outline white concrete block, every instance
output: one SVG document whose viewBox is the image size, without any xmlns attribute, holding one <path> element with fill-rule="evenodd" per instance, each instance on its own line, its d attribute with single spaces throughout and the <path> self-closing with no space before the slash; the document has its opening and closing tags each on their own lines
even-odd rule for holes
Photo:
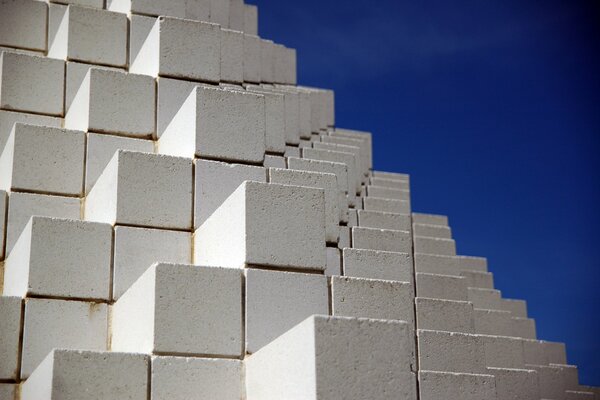
<svg viewBox="0 0 600 400">
<path fill-rule="evenodd" d="M 264 87 L 261 87 L 265 90 L 271 91 L 284 96 L 284 111 L 285 127 L 284 132 L 285 142 L 288 144 L 298 144 L 299 142 L 300 129 L 299 124 L 299 94 L 295 92 Z"/>
<path fill-rule="evenodd" d="M 194 227 L 199 228 L 223 203 L 243 182 L 248 180 L 267 183 L 267 173 L 266 168 L 239 164 L 230 164 L 221 162 L 205 160 L 195 160 L 195 194 L 194 199 L 195 203 L 194 222 Z"/>
<path fill-rule="evenodd" d="M 265 157 L 263 165 L 267 168 L 280 168 L 284 169 L 287 167 L 286 162 L 286 160 L 284 156 L 279 156 L 267 154 L 265 154 Z M 336 181 L 337 183 L 337 178 Z"/>
<path fill-rule="evenodd" d="M 10 110 L 58 116 L 63 116 L 63 98 L 65 65 L 64 61 L 4 51 L 0 53 L 0 108 Z"/>
<path fill-rule="evenodd" d="M 485 362 L 487 367 L 504 368 L 525 368 L 524 355 L 524 350 L 523 341 L 519 339 L 501 336 L 479 335 L 484 344 L 485 354 Z"/>
<path fill-rule="evenodd" d="M 327 247 L 326 252 L 327 258 L 327 262 L 325 272 L 325 276 L 338 276 L 342 275 L 342 260 L 341 256 L 340 249 L 331 247 Z"/>
<path fill-rule="evenodd" d="M 48 6 L 43 2 L 28 0 L 3 0 L 0 4 L 0 46 L 5 46 L 26 49 L 44 51 L 46 50 L 46 35 Z"/>
<path fill-rule="evenodd" d="M 146 356 L 139 354 L 69 350 L 58 349 L 50 352 L 22 386 L 21 400 L 33 400 L 42 399 L 55 400 L 62 399 L 66 400 L 77 399 L 109 400 L 118 398 L 136 400 L 146 400 L 149 387 L 148 371 L 149 361 Z"/>
<path fill-rule="evenodd" d="M 403 214 L 410 214 L 411 207 L 410 202 L 406 201 L 398 200 L 392 200 L 376 198 L 363 198 L 363 206 L 364 210 L 371 211 L 375 211 L 388 213 Z"/>
<path fill-rule="evenodd" d="M 417 296 L 429 298 L 446 300 L 467 301 L 468 299 L 466 283 L 464 278 L 455 276 L 421 273 L 416 273 L 416 282 Z"/>
<path fill-rule="evenodd" d="M 88 193 L 92 188 L 99 177 L 112 158 L 115 152 L 119 150 L 126 150 L 139 152 L 152 153 L 154 150 L 154 144 L 152 141 L 109 135 L 92 133 L 88 133 L 87 138 L 86 163 L 85 180 L 85 192 Z"/>
<path fill-rule="evenodd" d="M 112 323 L 112 351 L 121 351 L 161 354 L 195 355 L 213 355 L 239 357 L 242 353 L 242 272 L 231 269 L 171 264 L 153 264 L 129 289 L 113 306 Z"/>
<path fill-rule="evenodd" d="M 0 379 L 5 380 L 16 380 L 19 376 L 19 355 L 22 309 L 22 302 L 21 298 L 15 297 L 10 297 L 4 294 L 0 298 L 0 320 L 3 322 L 0 325 Z"/>
<path fill-rule="evenodd" d="M 194 261 L 198 264 L 215 265 L 227 267 L 243 267 L 247 265 L 259 265 L 280 268 L 295 268 L 322 271 L 326 267 L 325 232 L 325 197 L 322 189 L 271 184 L 246 181 L 196 230 L 194 240 Z"/>
<path fill-rule="evenodd" d="M 380 279 L 407 282 L 413 282 L 412 261 L 412 257 L 410 253 L 404 253 L 369 250 L 344 248 L 343 253 L 343 268 L 345 276 L 374 279 Z"/>
<path fill-rule="evenodd" d="M 349 227 L 345 226 L 340 226 L 340 236 L 338 244 L 338 248 L 340 249 L 344 249 L 352 247 L 351 246 L 351 233 Z"/>
<path fill-rule="evenodd" d="M 455 276 L 460 276 L 459 257 L 449 256 L 445 256 L 415 253 L 415 271 L 419 273 L 427 273 L 444 275 Z"/>
<path fill-rule="evenodd" d="M 229 17 L 228 28 L 234 30 L 243 32 L 244 30 L 245 9 L 244 0 L 230 0 L 229 9 Z"/>
<path fill-rule="evenodd" d="M 347 192 L 352 194 L 360 192 L 360 183 L 357 178 L 356 163 L 354 154 L 346 152 L 342 152 L 309 148 L 304 148 L 302 152 L 302 158 L 322 161 L 326 161 L 345 164 L 348 170 L 348 186 L 346 189 Z"/>
<path fill-rule="evenodd" d="M 411 283 L 394 281 L 344 277 L 339 276 L 331 278 L 332 316 L 339 316 L 406 321 L 414 329 L 415 322 L 414 291 Z"/>
<path fill-rule="evenodd" d="M 0 398 L 4 399 L 11 400 L 17 399 L 18 384 L 4 383 L 0 383 Z"/>
<path fill-rule="evenodd" d="M 284 155 L 287 158 L 294 157 L 299 158 L 300 156 L 300 148 L 294 145 L 287 145 L 286 148 Z"/>
<path fill-rule="evenodd" d="M 102 351 L 107 350 L 108 314 L 108 305 L 101 303 L 32 298 L 25 300 L 23 344 L 23 349 L 20 375 L 21 379 L 27 378 L 52 350 L 56 348 Z"/>
<path fill-rule="evenodd" d="M 486 373 L 484 340 L 481 336 L 451 332 L 424 330 L 417 330 L 418 341 L 419 369 L 422 370 L 444 372 L 473 373 Z"/>
<path fill-rule="evenodd" d="M 488 368 L 488 372 L 495 376 L 496 386 L 496 395 L 497 400 L 519 400 L 540 399 L 539 385 L 537 372 L 533 370 L 522 369 Z"/>
<path fill-rule="evenodd" d="M 563 372 L 560 367 L 548 366 L 533 366 L 530 365 L 526 368 L 537 371 L 538 375 L 540 394 L 541 399 L 565 399 L 565 390 L 566 390 Z"/>
<path fill-rule="evenodd" d="M 549 363 L 548 354 L 544 345 L 545 342 L 536 340 L 528 339 L 523 339 L 524 355 L 524 361 L 526 365 L 548 365 Z"/>
<path fill-rule="evenodd" d="M 238 400 L 242 398 L 243 388 L 242 361 L 236 360 L 209 358 L 191 358 L 164 356 L 152 357 L 152 379 L 151 400 L 186 400 L 190 399 L 207 400 L 217 399 L 228 400 Z"/>
<path fill-rule="evenodd" d="M 443 226 L 448 226 L 448 218 L 447 216 L 431 214 L 413 213 L 413 223 L 418 224 L 438 225 Z"/>
<path fill-rule="evenodd" d="M 333 173 L 336 175 L 339 189 L 344 192 L 348 191 L 348 168 L 346 164 L 334 162 L 315 160 L 293 157 L 288 157 L 288 169 L 328 173 Z"/>
<path fill-rule="evenodd" d="M 409 232 L 405 231 L 384 230 L 358 227 L 354 227 L 351 229 L 352 233 L 352 243 L 354 248 L 409 253 L 412 251 L 412 237 Z"/>
<path fill-rule="evenodd" d="M 417 297 L 415 300 L 417 325 L 418 329 L 434 330 L 463 333 L 474 333 L 473 308 L 472 304 L 468 302 L 462 301 L 445 300 Z"/>
<path fill-rule="evenodd" d="M 395 200 L 399 200 L 410 201 L 410 190 L 401 190 L 383 187 L 368 185 L 367 188 L 367 195 L 370 197 L 382 198 Z M 426 234 L 422 236 L 427 236 Z"/>
<path fill-rule="evenodd" d="M 67 4 L 71 4 L 88 7 L 97 8 L 102 8 L 104 7 L 103 0 L 49 0 L 50 3 Z"/>
<path fill-rule="evenodd" d="M 85 219 L 91 221 L 160 228 L 189 230 L 192 226 L 192 160 L 183 158 L 119 150 L 113 157 L 85 199 Z M 140 207 L 142 201 L 144 206 Z"/>
<path fill-rule="evenodd" d="M 27 191 L 79 196 L 83 190 L 84 161 L 85 153 L 85 132 L 72 131 L 56 128 L 27 125 L 18 123 L 13 126 L 12 132 L 0 156 L 0 188 L 10 191 L 22 190 Z"/>
<path fill-rule="evenodd" d="M 450 228 L 446 226 L 437 225 L 421 224 L 414 224 L 413 227 L 414 235 L 421 237 L 426 237 L 442 239 L 452 239 L 452 233 Z"/>
<path fill-rule="evenodd" d="M 527 309 L 527 304 L 525 300 L 506 299 L 502 299 L 501 304 L 501 308 L 506 311 L 510 311 L 514 317 L 519 317 L 525 318 L 528 316 Z"/>
<path fill-rule="evenodd" d="M 66 64 L 65 111 L 69 109 L 88 72 L 92 68 L 120 72 L 124 71 L 116 67 L 102 66 L 82 63 L 80 62 L 68 61 Z"/>
<path fill-rule="evenodd" d="M 133 73 L 147 75 L 154 77 L 161 76 L 208 82 L 219 82 L 221 67 L 221 30 L 218 25 L 206 22 L 180 19 L 160 16 L 154 23 L 145 40 L 136 39 L 131 48 L 132 56 L 129 70 Z M 136 30 L 140 36 L 147 31 L 148 22 L 140 19 L 133 19 L 132 24 L 137 23 L 144 25 Z M 133 46 L 137 44 L 142 44 L 139 48 Z"/>
<path fill-rule="evenodd" d="M 474 311 L 475 333 L 490 335 L 513 336 L 513 326 L 511 318 L 511 313 L 506 311 L 479 309 L 476 308 Z"/>
<path fill-rule="evenodd" d="M 221 39 L 220 66 L 221 72 L 220 80 L 225 82 L 238 83 L 243 83 L 244 40 L 244 36 L 242 32 L 236 30 L 222 29 L 221 32 Z M 243 0 L 231 0 L 238 2 Z"/>
<path fill-rule="evenodd" d="M 5 264 L 5 295 L 23 297 L 32 295 L 65 298 L 109 300 L 111 265 L 112 229 L 110 225 L 71 220 L 33 216 L 19 238 Z"/>
<path fill-rule="evenodd" d="M 192 260 L 191 240 L 191 233 L 185 232 L 118 226 L 115 227 L 114 246 L 113 291 L 113 299 L 117 299 L 125 293 L 151 265 L 157 262 L 185 264 L 191 264 Z"/>
<path fill-rule="evenodd" d="M 458 256 L 459 263 L 459 267 L 461 271 L 471 271 L 486 272 L 488 271 L 487 264 L 487 259 L 482 257 L 462 256 Z"/>
<path fill-rule="evenodd" d="M 15 123 L 19 122 L 30 125 L 39 125 L 60 128 L 62 123 L 61 119 L 42 115 L 22 113 L 2 110 L 0 110 L 0 153 L 4 148 L 6 143 Z"/>
<path fill-rule="evenodd" d="M 274 82 L 274 69 L 275 65 L 274 56 L 274 48 L 275 46 L 272 40 L 261 39 L 261 43 L 260 47 L 261 51 L 261 82 L 265 82 L 270 83 Z"/>
<path fill-rule="evenodd" d="M 129 14 L 129 13 L 157 16 L 162 15 L 174 17 L 185 18 L 185 0 L 107 0 L 106 8 L 109 10 Z"/>
<path fill-rule="evenodd" d="M 246 314 L 245 318 L 246 336 L 246 353 L 254 353 L 313 314 L 328 314 L 328 299 L 327 278 L 322 275 L 248 269 L 246 273 Z"/>
<path fill-rule="evenodd" d="M 342 129 L 337 128 L 330 132 L 330 136 L 335 137 L 358 139 L 364 142 L 365 150 L 368 157 L 368 161 L 369 169 L 372 169 L 373 165 L 372 156 L 372 134 L 368 132 L 352 130 Z M 328 102 L 328 107 L 329 121 L 332 127 L 334 124 L 330 122 L 333 122 L 335 117 L 334 112 L 334 100 L 332 97 Z M 331 97 L 331 93 L 327 96 Z M 408 187 L 404 187 L 402 188 L 408 189 Z"/>
<path fill-rule="evenodd" d="M 358 147 L 360 148 L 360 154 L 362 170 L 363 173 L 367 173 L 370 165 L 371 159 L 371 155 L 369 154 L 370 148 L 368 142 L 364 140 L 357 138 L 334 136 L 323 135 L 319 138 L 322 142 L 326 143 Z M 328 112 L 327 107 L 334 107 L 326 103 L 324 108 L 327 109 L 324 111 Z M 327 97 L 328 91 L 323 91 Z M 377 187 L 377 190 L 383 188 Z"/>
<path fill-rule="evenodd" d="M 567 363 L 566 347 L 564 343 L 542 341 L 541 343 L 543 347 L 544 353 L 546 354 L 548 363 L 566 365 Z"/>
<path fill-rule="evenodd" d="M 408 174 L 392 172 L 378 171 L 372 171 L 372 176 L 378 178 L 382 178 L 392 180 L 403 181 L 407 182 L 410 180 L 410 176 Z"/>
<path fill-rule="evenodd" d="M 65 117 L 65 128 L 106 133 L 121 134 L 129 136 L 147 138 L 155 132 L 155 83 L 153 79 L 147 76 L 124 73 L 113 70 L 91 68 L 86 75 L 75 95 Z"/>
<path fill-rule="evenodd" d="M 229 23 L 230 9 L 230 0 L 210 0 L 210 22 L 220 25 L 224 27 L 228 27 Z"/>
<path fill-rule="evenodd" d="M 550 364 L 551 367 L 559 367 L 562 371 L 563 376 L 565 385 L 565 390 L 575 391 L 579 389 L 579 383 L 578 370 L 577 366 L 573 365 L 568 365 Z"/>
<path fill-rule="evenodd" d="M 429 237 L 420 237 L 415 235 L 414 239 L 414 243 L 415 253 L 441 255 L 452 256 L 456 256 L 456 245 L 454 240 L 450 239 L 441 239 Z"/>
<path fill-rule="evenodd" d="M 385 187 L 398 190 L 410 190 L 410 185 L 409 181 L 391 179 L 375 177 L 370 177 L 369 184 L 375 186 Z M 427 223 L 427 220 L 421 220 L 425 222 L 417 222 L 419 223 Z"/>
<path fill-rule="evenodd" d="M 283 55 L 283 60 L 285 67 L 283 70 L 285 70 L 284 83 L 290 85 L 297 85 L 297 54 L 296 49 L 289 48 L 285 47 Z"/>
<path fill-rule="evenodd" d="M 512 334 L 511 336 L 528 339 L 537 339 L 535 319 L 526 318 L 512 317 Z"/>
<path fill-rule="evenodd" d="M 272 168 L 268 170 L 269 178 L 269 182 L 283 185 L 302 186 L 315 188 L 324 190 L 325 198 L 325 221 L 326 241 L 332 243 L 337 243 L 339 238 L 339 226 L 340 212 L 338 206 L 338 188 L 336 176 L 332 174 L 304 171 L 284 169 L 276 169 Z"/>
<path fill-rule="evenodd" d="M 467 282 L 467 287 L 484 288 L 489 289 L 493 289 L 494 285 L 493 274 L 488 272 L 468 271 L 462 271 L 461 276 L 465 277 Z M 504 298 L 501 304 L 506 304 Z"/>
<path fill-rule="evenodd" d="M 80 200 L 77 198 L 13 192 L 9 194 L 6 241 L 6 256 L 8 256 L 25 227 L 33 215 L 71 219 L 81 219 L 81 209 Z"/>
<path fill-rule="evenodd" d="M 232 161 L 238 161 L 262 164 L 264 158 L 265 148 L 266 122 L 265 99 L 263 95 L 246 92 L 204 87 L 197 87 L 188 97 L 169 125 L 162 134 L 158 143 L 158 149 L 160 153 L 180 156 L 205 158 Z M 203 118 L 209 114 L 212 118 Z"/>
<path fill-rule="evenodd" d="M 258 35 L 258 9 L 256 5 L 244 4 L 244 32 L 251 35 Z"/>
<path fill-rule="evenodd" d="M 332 143 L 327 143 L 315 141 L 311 143 L 314 149 L 336 151 L 350 153 L 354 155 L 356 178 L 358 182 L 362 182 L 364 175 L 363 171 L 365 171 L 362 163 L 363 159 L 361 155 L 361 151 L 360 147 L 354 146 L 350 146 Z M 356 192 L 359 193 L 360 189 Z M 311 98 L 313 97 L 311 92 Z"/>
<path fill-rule="evenodd" d="M 494 376 L 486 374 L 472 374 L 443 372 L 423 371 L 419 371 L 419 384 L 420 400 L 438 400 L 442 399 L 451 400 L 496 400 L 495 380 Z"/>
<path fill-rule="evenodd" d="M 348 223 L 347 223 L 349 227 L 357 227 L 359 226 L 358 221 L 358 214 L 356 209 L 349 209 L 348 212 Z"/>
<path fill-rule="evenodd" d="M 344 399 L 348 400 L 400 398 L 410 400 L 416 399 L 416 384 L 414 376 L 409 369 L 411 354 L 407 324 L 402 322 L 317 316 L 312 316 L 278 338 L 246 360 L 246 390 L 248 400 L 295 399 Z"/>
<path fill-rule="evenodd" d="M 0 260 L 4 260 L 5 251 L 6 225 L 6 217 L 8 213 L 7 211 L 8 207 L 8 197 L 5 191 L 0 190 Z"/>
<path fill-rule="evenodd" d="M 243 65 L 244 71 L 243 75 L 245 83 L 246 82 L 260 83 L 262 76 L 262 68 L 261 61 L 262 57 L 261 46 L 261 39 L 257 36 L 248 34 L 244 34 L 244 61 Z"/>
<path fill-rule="evenodd" d="M 281 154 L 285 153 L 285 95 L 283 94 L 270 92 L 256 86 L 252 86 L 248 88 L 249 91 L 263 95 L 265 99 L 265 122 L 266 130 L 265 137 L 266 151 Z"/>
<path fill-rule="evenodd" d="M 500 303 L 501 305 L 501 292 L 497 290 L 491 289 L 467 288 L 468 296 L 468 301 L 472 302 L 475 308 L 482 309 L 497 310 L 501 310 Z"/>
<path fill-rule="evenodd" d="M 48 57 L 64 60 L 75 60 L 95 64 L 125 67 L 127 63 L 127 53 L 128 25 L 127 16 L 123 14 L 100 9 L 73 5 L 66 6 L 55 4 L 50 4 L 48 22 Z"/>
</svg>

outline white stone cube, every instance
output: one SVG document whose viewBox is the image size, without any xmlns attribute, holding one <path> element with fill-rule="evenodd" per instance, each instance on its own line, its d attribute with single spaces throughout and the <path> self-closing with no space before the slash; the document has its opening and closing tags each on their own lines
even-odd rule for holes
<svg viewBox="0 0 600 400">
<path fill-rule="evenodd" d="M 112 229 L 110 225 L 80 221 L 33 216 L 27 225 L 6 261 L 4 282 L 5 286 L 4 294 L 23 297 L 31 295 L 53 297 L 83 299 L 110 300 Z"/>
<path fill-rule="evenodd" d="M 443 226 L 448 226 L 448 218 L 447 216 L 431 214 L 413 213 L 413 223 L 418 224 L 423 224 Z"/>
<path fill-rule="evenodd" d="M 14 47 L 24 49 L 46 51 L 46 35 L 48 6 L 44 2 L 29 0 L 3 0 L 0 4 L 0 46 Z"/>
<path fill-rule="evenodd" d="M 410 215 L 387 213 L 374 211 L 358 210 L 358 225 L 362 227 L 380 229 L 411 231 L 411 220 Z"/>
<path fill-rule="evenodd" d="M 21 393 L 21 400 L 34 400 L 41 399 L 54 400 L 81 399 L 108 400 L 117 399 L 146 400 L 150 384 L 148 376 L 149 361 L 147 355 L 110 352 L 99 352 L 57 349 L 50 352 L 22 386 Z"/>
<path fill-rule="evenodd" d="M 356 227 L 352 227 L 352 243 L 354 248 L 394 252 L 411 253 L 412 249 L 412 238 L 410 232 Z"/>
<path fill-rule="evenodd" d="M 441 239 L 452 239 L 452 233 L 450 227 L 438 225 L 420 224 L 414 224 L 413 227 L 414 235 L 421 237 L 427 237 Z M 386 191 L 392 190 L 394 189 L 386 189 Z M 384 197 L 383 195 L 379 197 Z M 369 192 L 373 192 L 372 190 Z"/>
<path fill-rule="evenodd" d="M 185 264 L 191 264 L 192 259 L 191 236 L 190 232 L 173 231 L 158 229 L 139 228 L 122 226 L 115 227 L 114 244 L 113 279 L 113 299 L 117 299 L 122 295 L 137 281 L 140 276 L 154 264 L 158 262 Z"/>
<path fill-rule="evenodd" d="M 247 90 L 252 92 L 262 94 L 265 98 L 266 126 L 266 151 L 274 153 L 283 154 L 286 148 L 285 136 L 286 126 L 285 103 L 285 94 L 275 92 L 263 89 L 262 87 L 254 85 L 248 85 Z"/>
<path fill-rule="evenodd" d="M 419 297 L 415 298 L 417 325 L 418 329 L 443 331 L 463 333 L 475 333 L 473 315 L 474 311 L 471 303 L 464 301 L 445 300 Z"/>
<path fill-rule="evenodd" d="M 410 214 L 411 206 L 409 201 L 399 200 L 393 200 L 370 197 L 363 198 L 363 206 L 364 210 L 398 214 Z"/>
<path fill-rule="evenodd" d="M 19 363 L 22 308 L 22 299 L 18 297 L 10 297 L 4 294 L 0 298 L 0 321 L 3 321 L 0 325 L 0 379 L 5 380 L 16 380 L 19 376 Z"/>
<path fill-rule="evenodd" d="M 428 254 L 451 256 L 456 256 L 456 245 L 454 240 L 450 239 L 441 239 L 430 237 L 420 237 L 415 234 L 414 243 L 415 253 Z"/>
<path fill-rule="evenodd" d="M 155 131 L 155 81 L 150 77 L 105 69 L 91 68 L 87 73 L 73 99 L 65 117 L 65 127 L 69 129 L 126 135 L 134 137 L 149 138 Z"/>
<path fill-rule="evenodd" d="M 496 400 L 518 400 L 539 399 L 540 395 L 538 377 L 537 371 L 526 369 L 489 368 L 488 372 L 495 376 L 496 388 Z"/>
<path fill-rule="evenodd" d="M 460 271 L 471 271 L 486 272 L 488 271 L 487 266 L 487 259 L 483 257 L 463 256 L 458 256 L 459 266 Z"/>
<path fill-rule="evenodd" d="M 415 253 L 415 271 L 418 273 L 428 273 L 433 274 L 455 276 L 460 277 L 461 275 L 459 258 L 454 256 L 445 256 Z"/>
<path fill-rule="evenodd" d="M 63 116 L 63 101 L 65 61 L 4 51 L 0 53 L 0 109 L 37 113 L 56 116 Z"/>
<path fill-rule="evenodd" d="M 494 376 L 486 374 L 473 374 L 444 372 L 419 371 L 419 400 L 497 400 L 495 386 L 496 388 Z"/>
<path fill-rule="evenodd" d="M 108 305 L 101 303 L 30 298 L 25 301 L 23 344 L 22 358 L 20 375 L 21 379 L 26 379 L 53 349 L 57 348 L 102 351 L 107 350 L 108 316 Z"/>
<path fill-rule="evenodd" d="M 410 253 L 389 252 L 385 251 L 345 248 L 343 250 L 343 265 L 344 275 L 352 277 L 398 281 L 407 282 L 413 282 L 412 261 L 412 257 Z"/>
<path fill-rule="evenodd" d="M 482 337 L 475 335 L 441 331 L 425 330 L 417 330 L 418 342 L 419 370 L 446 372 L 469 373 L 481 374 L 486 372 L 486 364 L 484 342 Z"/>
<path fill-rule="evenodd" d="M 144 273 L 113 306 L 112 321 L 112 351 L 119 351 L 162 354 L 195 355 L 241 357 L 243 345 L 242 334 L 242 276 L 240 271 L 221 268 L 171 264 L 155 264 Z"/>
<path fill-rule="evenodd" d="M 496 310 L 474 309 L 474 315 L 475 333 L 480 334 L 488 335 L 511 336 L 513 335 L 513 327 L 511 317 L 511 312 Z"/>
<path fill-rule="evenodd" d="M 228 28 L 231 29 L 243 32 L 244 30 L 245 8 L 244 4 L 244 0 L 230 0 L 229 13 L 229 19 Z"/>
<path fill-rule="evenodd" d="M 525 368 L 524 353 L 524 349 L 523 340 L 504 336 L 482 335 L 477 335 L 483 340 L 485 353 L 485 361 L 486 367 L 503 368 Z"/>
<path fill-rule="evenodd" d="M 325 199 L 323 190 L 304 187 L 289 186 L 246 181 L 196 230 L 194 240 L 194 263 L 239 268 L 249 265 L 257 265 L 278 268 L 291 268 L 323 271 L 326 265 L 325 234 Z"/>
<path fill-rule="evenodd" d="M 248 269 L 246 273 L 246 314 L 245 318 L 246 338 L 246 353 L 254 353 L 311 315 L 328 313 L 328 299 L 327 278 L 322 275 Z"/>
<path fill-rule="evenodd" d="M 91 221 L 159 228 L 189 230 L 192 226 L 192 159 L 119 150 L 113 157 L 86 197 L 85 206 L 85 219 Z"/>
<path fill-rule="evenodd" d="M 260 52 L 261 50 L 261 82 L 266 83 L 270 83 L 274 82 L 274 68 L 275 64 L 274 59 L 274 42 L 270 40 L 261 39 Z"/>
<path fill-rule="evenodd" d="M 85 147 L 85 133 L 56 128 L 28 125 L 18 123 L 14 125 L 13 130 L 0 156 L 0 188 L 10 191 L 21 190 L 26 191 L 78 196 L 82 194 L 83 186 Z"/>
<path fill-rule="evenodd" d="M 243 82 L 244 36 L 242 32 L 236 30 L 222 29 L 221 32 L 221 40 L 220 65 L 221 73 L 220 80 L 224 82 L 237 83 L 241 83 Z"/>
<path fill-rule="evenodd" d="M 244 4 L 244 32 L 251 35 L 258 35 L 258 9 L 256 5 Z"/>
<path fill-rule="evenodd" d="M 248 34 L 244 34 L 244 51 L 243 76 L 245 82 L 260 83 L 262 75 L 261 56 L 261 39 L 257 36 Z"/>
<path fill-rule="evenodd" d="M 461 277 L 423 273 L 416 273 L 416 284 L 417 296 L 422 297 L 447 300 L 464 301 L 469 300 L 468 295 L 465 278 Z"/>
<path fill-rule="evenodd" d="M 218 24 L 224 27 L 227 27 L 229 23 L 230 5 L 230 0 L 210 0 L 210 21 L 216 24 Z"/>
<path fill-rule="evenodd" d="M 60 128 L 62 124 L 62 120 L 59 118 L 41 115 L 16 112 L 10 111 L 0 110 L 0 153 L 4 147 L 13 129 L 13 125 L 18 122 L 30 125 L 36 125 Z"/>
<path fill-rule="evenodd" d="M 95 64 L 99 64 L 120 67 L 125 67 L 127 63 L 127 57 L 128 23 L 126 15 L 101 9 L 71 5 L 66 6 L 55 4 L 49 4 L 48 45 L 48 57 L 64 60 L 75 60 Z"/>
</svg>

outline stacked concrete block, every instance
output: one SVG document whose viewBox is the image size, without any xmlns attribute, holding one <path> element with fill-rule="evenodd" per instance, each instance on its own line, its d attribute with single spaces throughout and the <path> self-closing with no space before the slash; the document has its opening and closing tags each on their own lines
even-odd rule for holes
<svg viewBox="0 0 600 400">
<path fill-rule="evenodd" d="M 285 109 L 285 94 L 273 92 L 265 89 L 259 86 L 249 85 L 246 90 L 263 95 L 265 99 L 265 151 L 275 154 L 285 154 L 285 132 L 286 128 Z"/>
<path fill-rule="evenodd" d="M 412 268 L 413 261 L 410 253 L 389 252 L 385 251 L 347 248 L 343 248 L 343 265 L 344 275 L 351 277 L 409 282 L 413 282 L 413 273 Z"/>
<path fill-rule="evenodd" d="M 19 375 L 19 360 L 20 354 L 19 345 L 21 329 L 22 311 L 22 299 L 18 297 L 11 297 L 4 295 L 0 297 L 0 319 L 2 323 L 0 326 L 1 339 L 0 340 L 0 379 L 3 381 L 18 379 Z"/>
<path fill-rule="evenodd" d="M 496 387 L 496 398 L 499 400 L 507 400 L 512 399 L 516 400 L 539 399 L 540 395 L 538 376 L 536 371 L 528 369 L 488 368 L 488 372 L 495 377 Z"/>
<path fill-rule="evenodd" d="M 0 3 L 0 46 L 4 46 L 31 50 L 42 51 L 46 51 L 46 38 L 48 5 L 42 2 L 31 0 L 5 0 Z"/>
<path fill-rule="evenodd" d="M 30 125 L 38 125 L 59 128 L 61 127 L 62 122 L 60 118 L 53 117 L 42 115 L 0 110 L 0 151 L 1 153 L 13 129 L 13 125 L 18 122 Z"/>
<path fill-rule="evenodd" d="M 245 4 L 244 7 L 244 32 L 253 35 L 258 35 L 258 9 L 255 5 Z"/>
<path fill-rule="evenodd" d="M 474 311 L 471 303 L 464 301 L 447 300 L 419 297 L 415 298 L 416 310 L 417 329 L 443 331 L 473 334 L 475 330 L 473 315 Z"/>
<path fill-rule="evenodd" d="M 416 279 L 416 296 L 436 299 L 462 301 L 468 301 L 468 294 L 465 279 L 460 277 L 445 275 L 422 273 L 418 273 L 415 275 Z"/>
<path fill-rule="evenodd" d="M 262 67 L 261 63 L 262 57 L 261 44 L 261 40 L 259 36 L 248 34 L 244 34 L 244 39 L 243 44 L 244 50 L 243 73 L 243 78 L 245 82 L 260 83 L 262 76 Z"/>
<path fill-rule="evenodd" d="M 411 252 L 412 246 L 412 242 L 410 232 L 368 228 L 356 227 L 352 227 L 352 239 L 353 247 L 360 249 L 378 250 L 392 252 Z"/>
<path fill-rule="evenodd" d="M 452 399 L 471 400 L 496 400 L 496 384 L 494 376 L 486 374 L 476 374 L 439 372 L 431 371 L 419 371 L 419 399 L 424 400 Z"/>
<path fill-rule="evenodd" d="M 238 30 L 222 29 L 221 33 L 220 69 L 220 80 L 224 82 L 235 83 L 242 83 L 244 70 L 243 68 L 244 54 L 244 34 Z"/>
</svg>

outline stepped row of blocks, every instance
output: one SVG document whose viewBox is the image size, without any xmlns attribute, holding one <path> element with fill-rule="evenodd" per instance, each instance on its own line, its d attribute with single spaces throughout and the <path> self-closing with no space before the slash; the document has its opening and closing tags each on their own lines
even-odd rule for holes
<svg viewBox="0 0 600 400">
<path fill-rule="evenodd" d="M 409 175 L 373 171 L 371 133 L 335 128 L 333 91 L 296 86 L 296 51 L 258 37 L 258 10 L 240 0 L 80 0 L 68 1 L 0 0 L 0 197 L 0 400 L 91 399 L 384 399 L 547 400 L 600 399 L 598 389 L 579 386 L 576 367 L 567 364 L 565 345 L 539 340 L 524 301 L 503 299 L 483 258 L 458 255 L 447 217 L 411 212 Z"/>
</svg>

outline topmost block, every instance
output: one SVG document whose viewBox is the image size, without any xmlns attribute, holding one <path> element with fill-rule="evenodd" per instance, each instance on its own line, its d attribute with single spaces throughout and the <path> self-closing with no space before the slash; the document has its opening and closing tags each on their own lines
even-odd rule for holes
<svg viewBox="0 0 600 400">
<path fill-rule="evenodd" d="M 107 9 L 113 11 L 129 14 L 131 13 L 136 14 L 152 16 L 166 16 L 170 17 L 183 18 L 200 21 L 208 21 L 210 10 L 210 0 L 107 0 Z"/>
<path fill-rule="evenodd" d="M 46 35 L 48 6 L 44 2 L 29 0 L 2 0 L 0 3 L 0 46 L 5 46 L 26 49 L 44 51 L 46 50 Z"/>
<path fill-rule="evenodd" d="M 144 40 L 139 39 L 135 42 L 141 44 L 140 48 L 132 48 L 130 53 L 138 55 L 131 60 L 130 72 L 137 73 L 154 77 L 162 76 L 209 82 L 220 82 L 220 74 L 221 34 L 219 25 L 210 23 L 166 17 L 159 17 L 156 21 Z M 133 23 L 137 23 L 134 18 Z"/>
</svg>

